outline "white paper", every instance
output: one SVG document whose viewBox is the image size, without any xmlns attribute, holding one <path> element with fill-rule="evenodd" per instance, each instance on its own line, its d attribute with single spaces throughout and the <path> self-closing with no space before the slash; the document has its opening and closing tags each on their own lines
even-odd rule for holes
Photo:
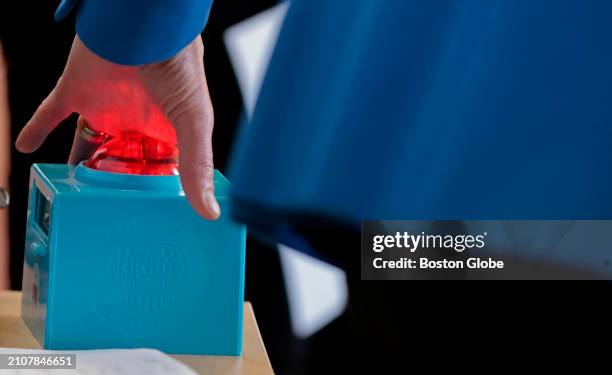
<svg viewBox="0 0 612 375">
<path fill-rule="evenodd" d="M 18 375 L 37 375 L 41 374 L 68 375 L 158 375 L 164 374 L 187 375 L 198 375 L 187 366 L 160 351 L 152 349 L 120 349 L 73 351 L 58 351 L 0 348 L 0 354 L 18 354 L 57 353 L 76 354 L 76 370 L 72 369 L 18 370 L 0 370 L 0 374 Z"/>
</svg>

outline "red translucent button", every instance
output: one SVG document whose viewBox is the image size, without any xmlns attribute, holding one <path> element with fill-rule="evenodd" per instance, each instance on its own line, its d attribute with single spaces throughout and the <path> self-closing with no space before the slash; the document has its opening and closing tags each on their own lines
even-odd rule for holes
<svg viewBox="0 0 612 375">
<path fill-rule="evenodd" d="M 117 173 L 147 175 L 174 175 L 178 174 L 178 150 L 175 145 L 156 139 L 147 136 L 135 131 L 127 131 L 114 136 L 107 136 L 107 141 L 100 146 L 95 152 L 93 156 L 84 165 L 97 170 Z"/>
</svg>

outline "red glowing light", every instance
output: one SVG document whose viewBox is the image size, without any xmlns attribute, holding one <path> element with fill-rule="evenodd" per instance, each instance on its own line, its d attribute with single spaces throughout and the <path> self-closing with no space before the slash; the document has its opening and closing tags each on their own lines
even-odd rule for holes
<svg viewBox="0 0 612 375">
<path fill-rule="evenodd" d="M 135 131 L 121 133 L 119 136 L 107 136 L 108 140 L 99 147 L 94 154 L 84 165 L 94 169 L 110 172 L 130 174 L 149 175 L 174 175 L 178 174 L 177 170 L 178 160 L 178 151 L 176 146 L 170 144 L 147 136 Z"/>
<path fill-rule="evenodd" d="M 81 134 L 84 140 L 98 147 L 85 165 L 91 168 L 103 171 L 127 174 L 152 175 L 178 175 L 178 151 L 176 144 L 176 135 L 174 129 L 161 113 L 152 111 L 146 119 L 139 123 L 132 118 L 128 120 L 116 116 L 107 116 L 97 119 L 95 129 L 88 123 L 83 122 L 84 130 Z"/>
<path fill-rule="evenodd" d="M 82 139 L 96 151 L 84 164 L 91 168 L 108 172 L 147 175 L 177 175 L 178 153 L 176 135 L 174 128 L 151 93 L 140 84 L 141 80 L 136 70 L 127 68 L 116 72 L 117 76 L 111 81 L 90 82 L 87 86 L 96 100 L 92 101 L 85 101 L 85 106 L 80 112 L 83 126 Z"/>
</svg>

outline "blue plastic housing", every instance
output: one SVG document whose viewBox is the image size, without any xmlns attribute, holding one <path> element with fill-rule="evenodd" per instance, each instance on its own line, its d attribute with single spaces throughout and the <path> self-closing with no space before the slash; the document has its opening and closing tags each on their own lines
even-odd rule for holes
<svg viewBox="0 0 612 375">
<path fill-rule="evenodd" d="M 75 168 L 67 165 L 34 164 L 31 169 L 23 282 L 22 319 L 45 349 L 64 350 L 148 347 L 175 354 L 223 355 L 240 355 L 242 347 L 242 325 L 246 229 L 224 214 L 216 221 L 208 221 L 198 216 L 189 205 L 181 188 L 178 176 L 146 176 L 117 174 L 93 170 L 81 165 Z M 223 213 L 229 212 L 227 195 L 229 183 L 221 173 L 215 171 L 216 195 Z"/>
</svg>

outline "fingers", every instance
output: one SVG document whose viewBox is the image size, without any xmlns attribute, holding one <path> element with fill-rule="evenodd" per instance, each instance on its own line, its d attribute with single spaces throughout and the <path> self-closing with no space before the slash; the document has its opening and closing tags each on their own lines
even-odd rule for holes
<svg viewBox="0 0 612 375">
<path fill-rule="evenodd" d="M 203 60 L 203 46 L 201 38 L 198 36 L 178 54 L 168 61 L 144 66 L 140 71 L 145 86 L 160 105 L 163 111 L 176 130 L 179 153 L 179 171 L 184 192 L 191 206 L 198 214 L 207 219 L 214 220 L 220 216 L 220 208 L 214 193 L 214 172 L 212 142 L 212 134 L 214 122 L 214 116 L 205 76 Z"/>
<path fill-rule="evenodd" d="M 17 139 L 16 144 L 17 149 L 21 152 L 30 153 L 38 149 L 52 130 L 62 121 L 72 113 L 63 103 L 64 100 L 58 92 L 57 86 L 41 104 L 33 116 L 20 133 Z"/>
<path fill-rule="evenodd" d="M 167 118 L 173 125 L 176 131 L 179 154 L 179 171 L 184 192 L 191 206 L 198 214 L 207 219 L 214 220 L 220 216 L 220 208 L 214 194 L 214 172 L 212 142 L 212 134 L 214 122 L 214 116 L 205 76 L 203 60 L 203 48 L 202 39 L 198 36 L 178 54 L 171 59 L 164 62 L 146 65 L 141 68 L 139 72 L 145 87 L 160 106 Z"/>
<path fill-rule="evenodd" d="M 82 161 L 87 159 L 92 156 L 97 149 L 104 143 L 104 138 L 101 136 L 96 134 L 86 126 L 86 122 L 82 116 L 80 116 L 77 122 L 77 127 L 75 131 L 74 139 L 68 160 L 68 164 L 75 165 Z"/>
<path fill-rule="evenodd" d="M 179 149 L 179 171 L 184 191 L 189 202 L 196 212 L 205 218 L 211 220 L 217 219 L 220 215 L 220 208 L 214 194 L 214 171 L 212 145 L 212 138 L 213 118 L 212 107 L 202 103 L 197 110 L 189 111 L 180 116 L 173 121 L 176 130 Z"/>
</svg>

